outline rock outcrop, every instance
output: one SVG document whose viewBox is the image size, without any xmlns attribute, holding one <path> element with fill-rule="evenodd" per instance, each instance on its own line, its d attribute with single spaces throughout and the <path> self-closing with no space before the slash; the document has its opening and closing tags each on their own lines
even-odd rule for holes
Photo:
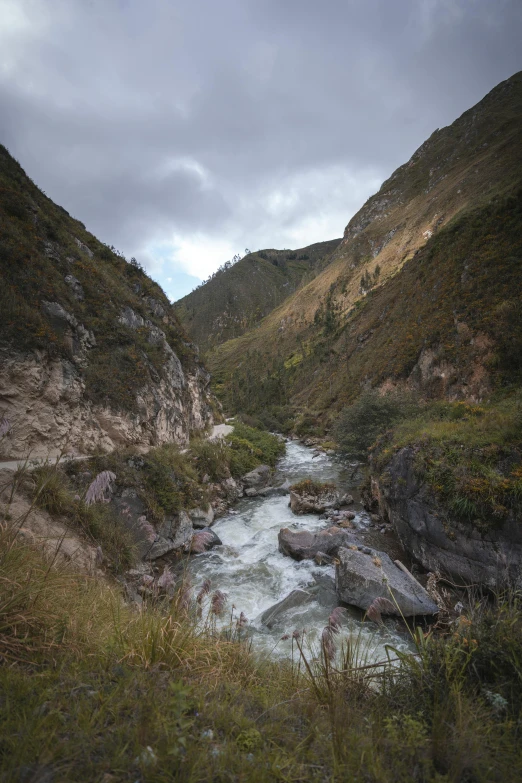
<svg viewBox="0 0 522 783">
<path fill-rule="evenodd" d="M 314 559 L 318 553 L 329 556 L 336 555 L 340 547 L 358 544 L 356 537 L 347 531 L 337 527 L 331 527 L 316 533 L 306 531 L 293 531 L 288 528 L 281 529 L 278 535 L 279 550 L 282 554 L 287 555 L 296 560 Z"/>
<path fill-rule="evenodd" d="M 176 550 L 184 549 L 188 546 L 192 538 L 193 532 L 192 522 L 188 514 L 184 511 L 180 511 L 178 515 L 167 520 L 162 524 L 158 530 L 158 535 L 143 558 L 149 560 L 154 560 Z"/>
<path fill-rule="evenodd" d="M 417 615 L 430 615 L 438 613 L 438 607 L 418 582 L 398 568 L 384 552 L 367 553 L 355 549 L 341 548 L 338 552 L 336 570 L 336 588 L 338 596 L 342 601 L 360 608 L 366 611 L 375 599 L 380 597 L 390 599 L 405 617 Z"/>
<path fill-rule="evenodd" d="M 414 468 L 414 448 L 406 447 L 397 452 L 393 457 L 382 477 L 373 480 L 373 493 L 377 500 L 381 514 L 390 520 L 405 550 L 427 570 L 440 572 L 468 584 L 482 584 L 494 589 L 509 584 L 520 587 L 522 583 L 522 526 L 514 518 L 503 523 L 492 521 L 487 529 L 479 529 L 471 522 L 461 522 L 454 519 L 438 504 L 433 492 L 416 474 Z"/>
<path fill-rule="evenodd" d="M 260 465 L 243 476 L 241 480 L 243 484 L 246 488 L 252 488 L 258 490 L 267 486 L 269 480 L 271 475 L 271 468 L 267 465 Z"/>
<path fill-rule="evenodd" d="M 308 494 L 304 492 L 298 492 L 294 490 L 290 490 L 290 506 L 293 513 L 299 515 L 314 513 L 321 514 L 327 510 L 340 506 L 341 502 L 341 497 L 337 491 L 333 490 L 328 490 L 318 494 Z"/>
<path fill-rule="evenodd" d="M 136 390 L 138 409 L 135 413 L 93 403 L 85 393 L 85 382 L 81 364 L 88 364 L 88 346 L 85 341 L 80 341 L 78 351 L 78 361 L 57 357 L 50 357 L 44 350 L 25 354 L 0 349 L 0 399 L 2 415 L 10 421 L 12 428 L 10 435 L 2 441 L 3 459 L 55 456 L 63 449 L 72 454 L 91 454 L 97 450 L 108 452 L 125 445 L 134 445 L 144 449 L 170 442 L 185 444 L 191 431 L 203 428 L 213 421 L 209 399 L 209 376 L 199 367 L 192 373 L 183 374 L 184 387 L 180 387 L 178 367 L 174 366 L 174 374 Z"/>
<path fill-rule="evenodd" d="M 214 512 L 213 507 L 209 504 L 205 509 L 197 507 L 199 508 L 190 509 L 188 513 L 191 518 L 194 528 L 201 529 L 211 527 L 214 522 Z"/>
</svg>

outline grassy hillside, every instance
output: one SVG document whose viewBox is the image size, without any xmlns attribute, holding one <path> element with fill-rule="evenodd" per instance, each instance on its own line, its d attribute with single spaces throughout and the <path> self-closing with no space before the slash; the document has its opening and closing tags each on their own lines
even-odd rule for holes
<svg viewBox="0 0 522 783">
<path fill-rule="evenodd" d="M 205 351 L 229 339 L 237 337 L 256 324 L 296 290 L 299 286 L 313 278 L 322 268 L 342 240 L 338 239 L 319 243 L 294 251 L 268 249 L 251 253 L 230 267 L 219 270 L 208 282 L 177 302 L 175 308 L 178 316 L 194 341 Z"/>
<path fill-rule="evenodd" d="M 291 353 L 278 352 L 268 343 L 265 350 L 251 351 L 248 334 L 223 346 L 212 357 L 216 387 L 230 405 L 253 411 L 270 404 L 294 403 L 330 413 L 356 398 L 364 387 L 401 383 L 420 389 L 429 396 L 457 398 L 481 396 L 492 387 L 519 383 L 522 376 L 522 311 L 520 305 L 522 293 L 522 194 L 521 189 L 515 194 L 461 216 L 429 241 L 398 273 L 357 302 L 350 313 L 344 315 L 333 307 L 328 320 L 304 330 L 300 346 Z"/>
<path fill-rule="evenodd" d="M 435 132 L 405 166 L 401 166 L 348 224 L 344 239 L 323 271 L 265 318 L 257 328 L 213 350 L 208 361 L 216 379 L 216 388 L 229 407 L 253 411 L 269 404 L 291 403 L 321 411 L 339 407 L 358 396 L 364 386 L 409 380 L 431 395 L 482 397 L 493 384 L 513 382 L 519 377 L 519 358 L 521 235 L 520 186 L 522 179 L 522 74 L 517 74 L 499 86 L 449 127 Z"/>
</svg>

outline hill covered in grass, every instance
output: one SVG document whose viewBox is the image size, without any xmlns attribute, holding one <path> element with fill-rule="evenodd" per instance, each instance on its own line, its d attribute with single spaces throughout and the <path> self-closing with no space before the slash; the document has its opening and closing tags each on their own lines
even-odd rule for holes
<svg viewBox="0 0 522 783">
<path fill-rule="evenodd" d="M 254 412 L 270 406 L 291 404 L 327 419 L 369 386 L 408 385 L 430 396 L 481 399 L 497 386 L 520 381 L 520 308 L 522 144 L 522 74 L 518 73 L 500 85 L 448 127 L 437 131 L 389 178 L 348 224 L 343 240 L 320 273 L 274 310 L 254 329 L 215 348 L 207 357 L 216 381 L 216 389 L 230 409 Z"/>
<path fill-rule="evenodd" d="M 250 253 L 231 266 L 218 270 L 209 281 L 175 303 L 177 315 L 195 342 L 205 351 L 242 334 L 255 325 L 301 286 L 319 273 L 342 240 L 338 239 L 319 243 L 294 251 L 269 249 Z"/>
<path fill-rule="evenodd" d="M 0 149 L 0 415 L 9 419 L 12 431 L 3 444 L 4 456 L 25 456 L 58 451 L 64 447 L 86 453 L 125 444 L 150 445 L 172 440 L 184 442 L 192 429 L 205 428 L 212 420 L 213 399 L 208 390 L 209 377 L 198 358 L 198 350 L 187 337 L 162 289 L 151 279 L 134 259 L 129 262 L 118 252 L 97 240 L 81 223 L 55 204 L 34 184 L 4 147 Z"/>
</svg>

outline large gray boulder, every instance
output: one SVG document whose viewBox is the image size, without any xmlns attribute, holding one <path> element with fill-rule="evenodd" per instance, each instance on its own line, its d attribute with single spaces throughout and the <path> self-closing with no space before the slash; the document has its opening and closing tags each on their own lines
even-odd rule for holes
<svg viewBox="0 0 522 783">
<path fill-rule="evenodd" d="M 193 531 L 192 521 L 189 516 L 185 511 L 180 511 L 178 516 L 165 520 L 158 530 L 158 535 L 156 539 L 152 544 L 145 555 L 145 559 L 152 560 L 159 558 L 172 551 L 178 550 L 187 547 L 192 539 Z"/>
<path fill-rule="evenodd" d="M 210 550 L 217 546 L 222 545 L 222 542 L 215 532 L 208 527 L 206 527 L 195 532 L 195 533 L 192 537 L 190 545 L 190 552 L 194 554 L 200 554 Z"/>
<path fill-rule="evenodd" d="M 339 599 L 366 611 L 375 599 L 381 597 L 386 598 L 396 604 L 401 613 L 406 617 L 417 615 L 430 615 L 438 613 L 438 607 L 428 594 L 416 580 L 399 569 L 384 552 L 375 552 L 367 554 L 361 551 L 345 548 L 340 548 L 337 555 L 336 576 L 336 588 Z"/>
<path fill-rule="evenodd" d="M 281 529 L 278 535 L 279 550 L 282 554 L 287 555 L 298 561 L 305 559 L 314 559 L 319 552 L 329 555 L 336 555 L 340 547 L 345 547 L 351 545 L 357 545 L 357 539 L 352 533 L 337 527 L 332 527 L 315 533 L 307 531 L 293 531 L 288 528 Z"/>
<path fill-rule="evenodd" d="M 407 446 L 395 454 L 382 477 L 372 479 L 373 500 L 377 502 L 381 516 L 390 520 L 405 550 L 427 570 L 440 572 L 465 583 L 486 585 L 493 590 L 507 586 L 522 588 L 522 526 L 514 513 L 504 521 L 495 521 L 485 529 L 480 529 L 471 522 L 460 522 L 439 505 L 433 492 L 419 477 L 414 465 L 415 449 Z"/>
<path fill-rule="evenodd" d="M 271 468 L 267 465 L 260 465 L 241 478 L 242 483 L 248 488 L 254 488 L 259 489 L 267 485 L 271 475 Z"/>
<path fill-rule="evenodd" d="M 261 616 L 261 622 L 270 629 L 279 623 L 293 610 L 309 604 L 314 601 L 314 596 L 311 591 L 299 589 L 295 589 L 282 600 L 265 611 Z"/>
</svg>

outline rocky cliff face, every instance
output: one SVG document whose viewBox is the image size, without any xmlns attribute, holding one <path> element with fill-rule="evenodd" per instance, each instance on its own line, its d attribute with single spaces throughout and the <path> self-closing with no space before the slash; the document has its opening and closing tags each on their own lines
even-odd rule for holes
<svg viewBox="0 0 522 783">
<path fill-rule="evenodd" d="M 378 503 L 380 513 L 392 523 L 406 551 L 429 571 L 436 571 L 468 584 L 480 584 L 494 589 L 509 585 L 519 588 L 522 584 L 522 529 L 519 521 L 512 515 L 501 522 L 489 520 L 487 527 L 478 527 L 471 522 L 460 522 L 438 503 L 432 490 L 424 483 L 415 470 L 415 451 L 413 447 L 406 447 L 397 452 L 382 475 L 372 479 L 372 492 L 374 500 Z"/>
<path fill-rule="evenodd" d="M 0 416 L 8 419 L 12 428 L 1 444 L 4 459 L 54 455 L 62 451 L 89 454 L 96 450 L 109 451 L 117 446 L 132 445 L 143 448 L 172 441 L 181 444 L 187 442 L 190 432 L 212 424 L 214 402 L 209 390 L 209 375 L 199 360 L 197 348 L 188 340 L 165 294 L 134 260 L 129 264 L 123 256 L 100 242 L 38 190 L 4 148 L 0 148 L 0 379 Z"/>
<path fill-rule="evenodd" d="M 38 351 L 28 354 L 17 353 L 4 348 L 0 353 L 0 402 L 2 414 L 11 423 L 11 431 L 2 443 L 2 458 L 7 459 L 56 455 L 63 451 L 75 454 L 90 454 L 98 450 L 106 452 L 120 446 L 131 445 L 143 448 L 168 442 L 186 443 L 190 432 L 210 425 L 213 421 L 208 392 L 209 375 L 201 368 L 186 374 L 181 369 L 174 373 L 167 368 L 163 379 L 136 389 L 137 412 L 132 412 L 95 404 L 86 397 L 86 383 L 79 367 L 67 359 L 59 357 L 51 358 L 44 352 Z"/>
</svg>

